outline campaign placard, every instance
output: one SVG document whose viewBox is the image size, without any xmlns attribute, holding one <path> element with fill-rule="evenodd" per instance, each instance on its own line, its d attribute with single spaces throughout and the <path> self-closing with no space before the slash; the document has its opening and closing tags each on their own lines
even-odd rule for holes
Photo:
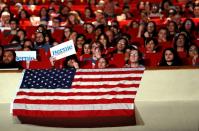
<svg viewBox="0 0 199 131">
<path fill-rule="evenodd" d="M 16 61 L 30 61 L 38 59 L 37 58 L 36 51 L 15 51 L 16 55 Z"/>
<path fill-rule="evenodd" d="M 68 40 L 70 41 L 64 42 L 58 45 L 51 48 L 50 49 L 51 57 L 52 57 L 56 60 L 58 60 L 65 57 L 75 54 L 76 54 L 76 52 L 73 40 Z"/>
</svg>

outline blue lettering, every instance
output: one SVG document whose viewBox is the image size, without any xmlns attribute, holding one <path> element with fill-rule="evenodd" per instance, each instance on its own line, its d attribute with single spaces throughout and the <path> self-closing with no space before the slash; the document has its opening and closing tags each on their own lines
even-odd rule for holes
<svg viewBox="0 0 199 131">
<path fill-rule="evenodd" d="M 58 50 L 52 52 L 53 56 L 59 55 L 68 51 L 72 49 L 73 48 L 71 44 L 70 46 L 65 47 Z"/>
</svg>

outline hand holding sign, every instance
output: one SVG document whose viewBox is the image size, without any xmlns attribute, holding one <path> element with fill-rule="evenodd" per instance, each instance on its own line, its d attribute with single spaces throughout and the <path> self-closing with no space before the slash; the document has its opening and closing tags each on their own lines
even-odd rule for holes
<svg viewBox="0 0 199 131">
<path fill-rule="evenodd" d="M 73 41 L 74 40 L 70 40 L 66 42 L 65 42 L 51 48 L 50 49 L 51 57 L 52 57 L 56 60 L 58 60 L 71 55 L 76 54 L 75 47 Z"/>
</svg>

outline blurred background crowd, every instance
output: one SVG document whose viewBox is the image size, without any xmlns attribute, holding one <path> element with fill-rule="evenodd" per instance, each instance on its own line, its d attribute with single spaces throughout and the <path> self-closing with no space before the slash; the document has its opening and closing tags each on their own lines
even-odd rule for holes
<svg viewBox="0 0 199 131">
<path fill-rule="evenodd" d="M 32 69 L 69 68 L 67 67 L 88 69 L 91 68 L 123 68 L 136 67 L 183 66 L 199 66 L 198 50 L 199 42 L 199 0 L 0 0 L 0 68 L 28 68 Z M 58 60 L 54 60 L 50 54 L 50 48 L 60 44 L 69 40 L 73 40 L 77 54 Z M 23 61 L 19 62 L 15 61 L 16 55 L 15 51 L 37 51 L 37 59 L 30 61 Z"/>
</svg>

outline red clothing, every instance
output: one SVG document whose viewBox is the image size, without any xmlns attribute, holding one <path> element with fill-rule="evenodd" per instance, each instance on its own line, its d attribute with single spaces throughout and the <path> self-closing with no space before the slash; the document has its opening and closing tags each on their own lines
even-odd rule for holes
<svg viewBox="0 0 199 131">
<path fill-rule="evenodd" d="M 110 65 L 111 67 L 120 68 L 124 67 L 125 63 L 125 55 L 123 54 L 114 54 L 112 58 L 109 63 L 110 63 Z"/>
</svg>

